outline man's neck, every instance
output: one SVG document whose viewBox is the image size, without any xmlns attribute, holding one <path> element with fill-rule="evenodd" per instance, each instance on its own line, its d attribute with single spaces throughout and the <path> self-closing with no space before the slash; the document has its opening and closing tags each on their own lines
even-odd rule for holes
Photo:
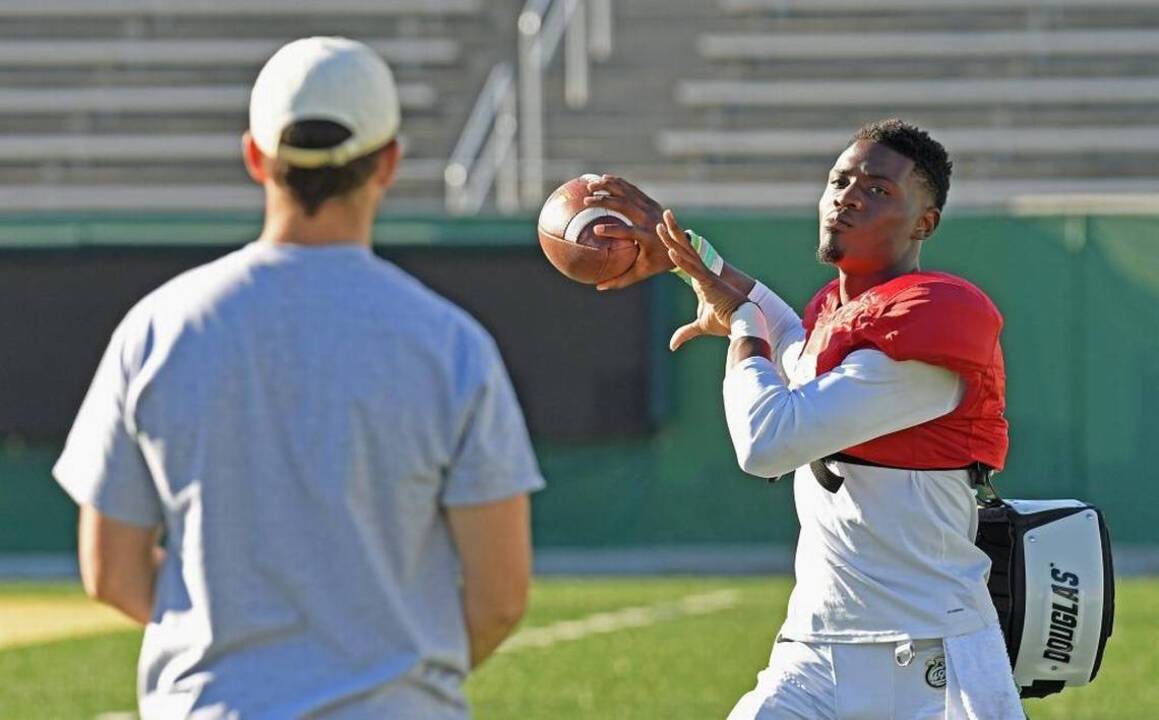
<svg viewBox="0 0 1159 720">
<path fill-rule="evenodd" d="M 902 275 L 921 270 L 918 263 L 915 259 L 906 261 L 892 267 L 874 273 L 862 274 L 849 274 L 839 268 L 839 288 L 841 303 L 845 304 L 871 288 L 889 281 Z"/>
<path fill-rule="evenodd" d="M 348 205 L 330 201 L 324 203 L 313 216 L 307 216 L 299 207 L 286 207 L 284 203 L 267 202 L 263 229 L 259 240 L 276 244 L 288 244 L 309 246 L 356 245 L 369 246 L 371 242 L 374 213 L 360 211 Z"/>
</svg>

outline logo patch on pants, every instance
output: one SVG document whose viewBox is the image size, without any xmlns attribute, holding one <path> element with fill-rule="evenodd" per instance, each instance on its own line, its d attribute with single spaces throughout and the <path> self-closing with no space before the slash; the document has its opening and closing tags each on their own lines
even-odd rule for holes
<svg viewBox="0 0 1159 720">
<path fill-rule="evenodd" d="M 944 688 L 946 684 L 946 672 L 945 659 L 944 655 L 938 655 L 927 661 L 925 671 L 925 681 L 931 688 Z"/>
</svg>

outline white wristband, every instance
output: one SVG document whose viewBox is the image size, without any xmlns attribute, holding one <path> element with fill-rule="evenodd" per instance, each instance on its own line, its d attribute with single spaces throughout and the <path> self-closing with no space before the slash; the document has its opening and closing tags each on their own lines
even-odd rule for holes
<svg viewBox="0 0 1159 720">
<path fill-rule="evenodd" d="M 734 340 L 745 337 L 754 337 L 769 342 L 769 332 L 766 318 L 757 305 L 750 301 L 742 304 L 731 314 L 729 340 Z"/>
</svg>

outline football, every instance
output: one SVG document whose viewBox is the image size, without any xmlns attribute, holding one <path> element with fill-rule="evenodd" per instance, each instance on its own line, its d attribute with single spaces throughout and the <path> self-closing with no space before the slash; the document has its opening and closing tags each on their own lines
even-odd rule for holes
<svg viewBox="0 0 1159 720">
<path fill-rule="evenodd" d="M 585 206 L 582 199 L 589 195 L 587 184 L 600 176 L 592 174 L 586 174 L 568 181 L 552 192 L 545 202 L 538 219 L 537 233 L 542 250 L 553 266 L 570 279 L 587 284 L 596 284 L 623 274 L 634 263 L 638 250 L 635 243 L 626 239 L 600 237 L 594 233 L 594 226 L 604 224 L 632 225 L 631 221 L 619 212 L 596 205 Z"/>
</svg>

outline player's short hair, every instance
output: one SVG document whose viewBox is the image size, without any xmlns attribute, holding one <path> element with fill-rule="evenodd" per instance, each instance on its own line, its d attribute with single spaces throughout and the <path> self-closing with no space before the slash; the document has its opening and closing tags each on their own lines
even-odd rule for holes
<svg viewBox="0 0 1159 720">
<path fill-rule="evenodd" d="M 296 201 L 310 218 L 315 215 L 323 202 L 331 198 L 340 197 L 364 185 L 375 170 L 377 154 L 382 148 L 377 148 L 341 166 L 327 166 L 309 169 L 290 166 L 283 162 L 275 162 L 273 177 L 278 184 L 288 188 Z M 283 131 L 280 139 L 282 143 L 294 147 L 311 149 L 337 146 L 351 136 L 350 131 L 340 124 L 325 120 L 305 120 L 290 124 Z"/>
<path fill-rule="evenodd" d="M 952 164 L 944 147 L 921 128 L 896 118 L 890 118 L 868 123 L 856 131 L 851 142 L 865 140 L 881 144 L 913 161 L 921 181 L 930 192 L 938 209 L 943 209 L 948 195 Z"/>
</svg>

